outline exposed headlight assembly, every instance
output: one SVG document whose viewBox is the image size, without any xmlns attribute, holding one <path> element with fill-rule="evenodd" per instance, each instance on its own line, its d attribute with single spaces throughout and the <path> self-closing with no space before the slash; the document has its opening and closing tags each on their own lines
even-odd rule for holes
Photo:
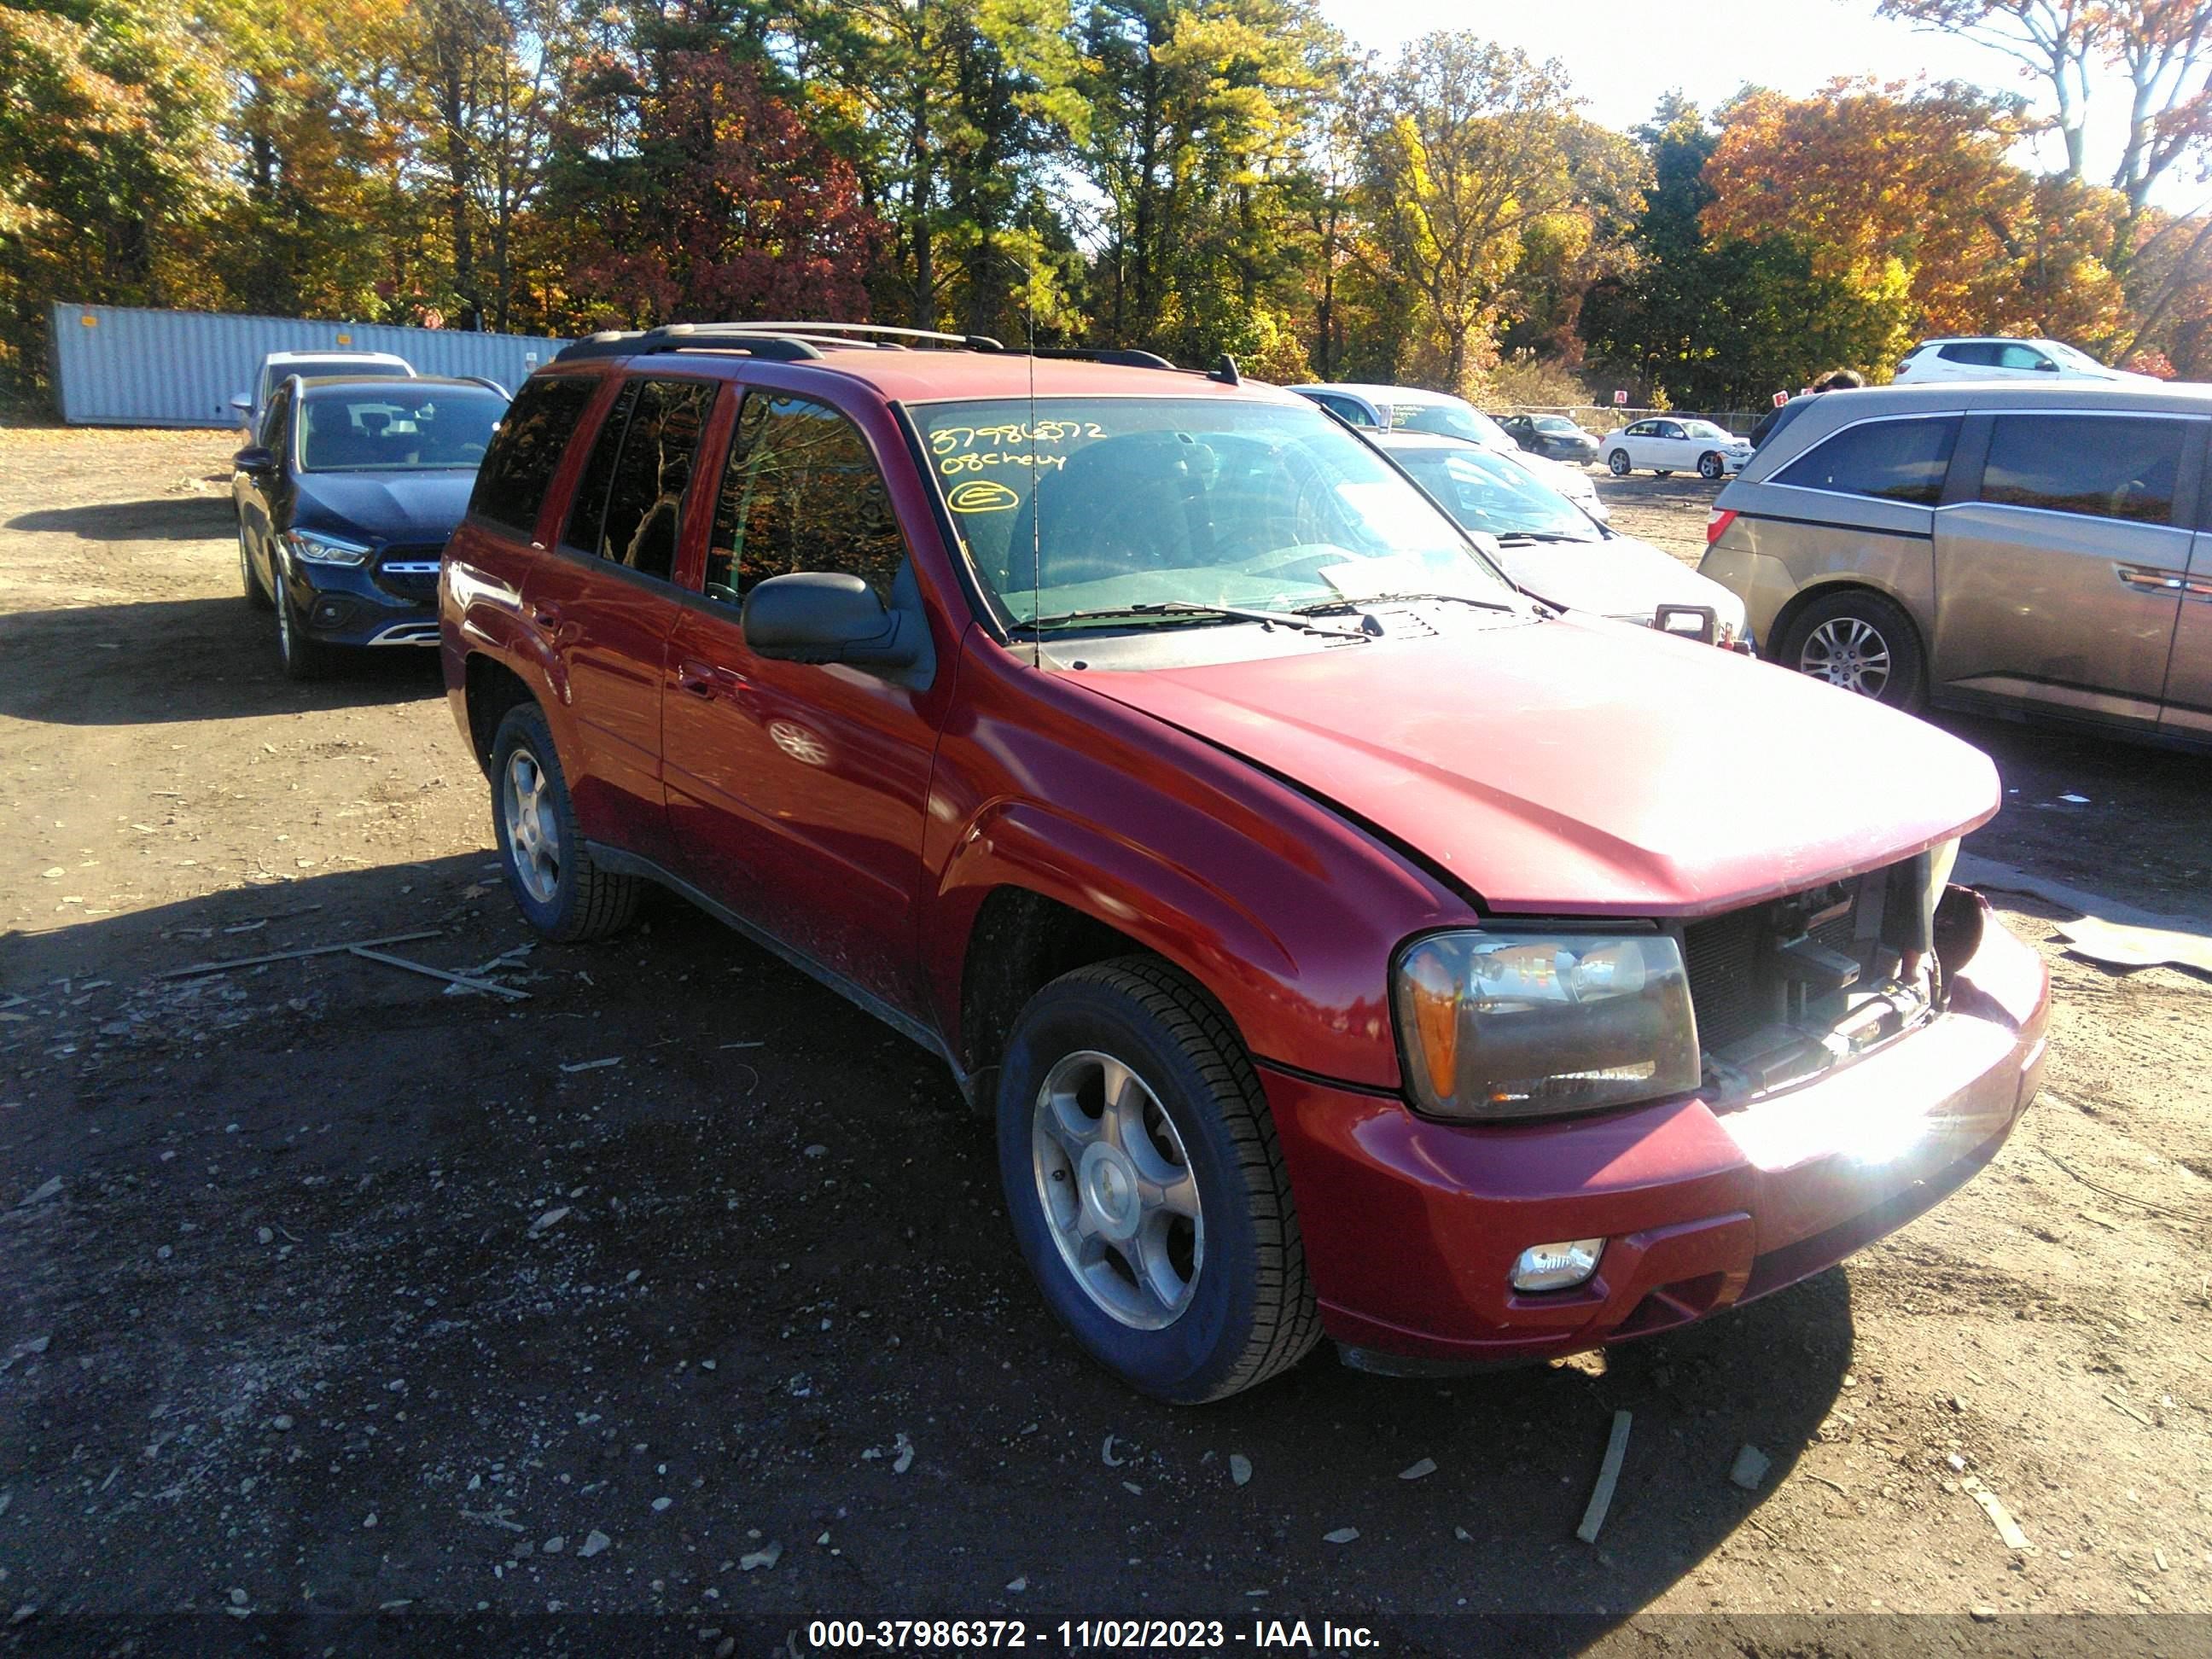
<svg viewBox="0 0 2212 1659">
<path fill-rule="evenodd" d="M 1393 995 L 1408 1085 L 1419 1108 L 1437 1115 L 1475 1121 L 1540 1117 L 1643 1101 L 1694 1089 L 1700 1081 L 1699 1054 L 1687 980 L 1678 941 L 1664 934 L 1470 930 L 1429 934 L 1402 952 L 1394 977 Z"/>
<path fill-rule="evenodd" d="M 283 532 L 283 540 L 296 557 L 311 562 L 356 567 L 363 563 L 371 550 L 368 545 L 320 532 L 295 529 Z"/>
</svg>

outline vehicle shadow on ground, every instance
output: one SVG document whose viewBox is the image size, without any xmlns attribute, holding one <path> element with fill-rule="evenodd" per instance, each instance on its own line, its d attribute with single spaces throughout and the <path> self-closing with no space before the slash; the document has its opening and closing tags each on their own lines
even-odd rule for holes
<svg viewBox="0 0 2212 1659">
<path fill-rule="evenodd" d="M 22 1288 L 21 1328 L 54 1333 L 0 1399 L 0 1475 L 31 1549 L 10 1593 L 114 1611 L 175 1607 L 213 1583 L 245 1585 L 262 1606 L 371 1607 L 678 1609 L 713 1585 L 755 1606 L 886 1607 L 943 1615 L 1410 1618 L 1455 1612 L 1577 1613 L 1610 1621 L 1650 1603 L 1725 1543 L 1787 1477 L 1836 1401 L 1852 1349 L 1851 1293 L 1839 1271 L 1729 1316 L 1583 1361 L 1450 1382 L 1388 1380 L 1342 1370 L 1326 1346 L 1289 1377 L 1218 1407 L 1180 1410 L 1139 1398 L 1089 1364 L 1047 1315 L 1010 1243 L 988 1124 L 966 1112 L 939 1061 L 684 904 L 656 897 L 630 933 L 590 947 L 538 944 L 499 971 L 527 1001 L 502 1001 L 345 954 L 197 977 L 156 977 L 190 963 L 434 927 L 392 953 L 455 969 L 532 942 L 481 853 L 233 891 L 8 942 L 8 983 L 29 997 L 0 1032 L 0 1068 L 14 1067 L 0 1193 L 63 1188 L 0 1228 L 0 1275 Z M 1619 1486 L 1595 1547 L 1574 1539 L 1618 1409 L 1634 1415 Z M 606 1560 L 516 1552 L 522 1541 L 606 1536 Z M 1522 1651 L 1571 1651 L 1597 1633 L 1589 1625 L 1533 1629 Z M 772 1580 L 717 1576 L 769 1540 L 782 1547 Z M 1729 1484 L 1746 1443 L 1773 1461 L 1757 1495 Z M 1454 1642 L 1411 1628 L 1392 1651 L 1452 1651 Z M 122 1468 L 98 1492 L 70 1470 Z"/>
<path fill-rule="evenodd" d="M 228 494 L 220 495 L 170 497 L 36 510 L 16 515 L 0 528 L 23 533 L 72 535 L 85 541 L 125 542 L 212 538 L 230 533 L 235 523 L 235 510 Z"/>
<path fill-rule="evenodd" d="M 281 672 L 272 617 L 240 598 L 185 599 L 0 614 L 0 651 L 9 667 L 0 677 L 0 715 L 47 723 L 78 726 L 128 725 L 234 718 L 386 702 L 438 694 L 442 689 L 435 653 L 416 647 L 343 652 L 327 678 L 309 684 L 290 683 Z"/>
</svg>

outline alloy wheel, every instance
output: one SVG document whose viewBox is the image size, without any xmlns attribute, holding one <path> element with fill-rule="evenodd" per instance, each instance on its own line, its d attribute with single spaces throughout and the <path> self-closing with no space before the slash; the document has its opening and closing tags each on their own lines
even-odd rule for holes
<svg viewBox="0 0 2212 1659">
<path fill-rule="evenodd" d="M 539 904 L 552 904 L 558 891 L 561 871 L 560 829 L 544 772 L 527 747 L 517 747 L 510 755 L 502 781 L 501 807 L 512 860 L 518 878 L 532 899 Z"/>
<path fill-rule="evenodd" d="M 1631 465 L 1626 452 L 1617 450 L 1611 453 L 1607 458 L 1608 471 L 1615 477 L 1626 477 L 1631 471 Z"/>
<path fill-rule="evenodd" d="M 1127 1064 L 1103 1052 L 1085 1049 L 1066 1054 L 1050 1069 L 1038 1091 L 1032 1116 L 1032 1165 L 1041 1208 L 1062 1261 L 1091 1301 L 1121 1325 L 1142 1331 L 1172 1324 L 1190 1306 L 1204 1261 L 1204 1225 L 1200 1194 L 1181 1134 L 1154 1091 Z"/>
<path fill-rule="evenodd" d="M 1801 651 L 1799 667 L 1806 674 L 1871 698 L 1880 698 L 1891 677 L 1892 655 L 1888 643 L 1872 624 L 1860 617 L 1845 615 L 1832 617 L 1820 623 L 1808 637 Z"/>
</svg>

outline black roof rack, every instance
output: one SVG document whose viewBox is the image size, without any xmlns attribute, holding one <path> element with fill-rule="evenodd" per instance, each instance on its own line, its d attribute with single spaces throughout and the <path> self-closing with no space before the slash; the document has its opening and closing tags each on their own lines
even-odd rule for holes
<svg viewBox="0 0 2212 1659">
<path fill-rule="evenodd" d="M 803 361 L 820 358 L 822 353 L 807 341 L 776 333 L 746 331 L 744 325 L 717 324 L 673 324 L 644 331 L 605 331 L 575 341 L 555 356 L 555 362 L 602 357 L 643 356 L 701 349 L 734 351 L 775 361 Z"/>
<path fill-rule="evenodd" d="M 1005 344 L 993 337 L 974 334 L 958 334 L 905 327 L 860 323 L 798 320 L 777 320 L 720 325 L 743 330 L 756 330 L 793 335 L 800 337 L 852 336 L 862 338 L 880 336 L 893 340 L 918 340 L 968 349 L 989 352 L 1005 351 Z"/>
</svg>

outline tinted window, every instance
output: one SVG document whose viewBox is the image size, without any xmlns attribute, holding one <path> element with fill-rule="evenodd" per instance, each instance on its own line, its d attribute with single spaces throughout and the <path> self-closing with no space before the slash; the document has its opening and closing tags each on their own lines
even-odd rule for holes
<svg viewBox="0 0 2212 1659">
<path fill-rule="evenodd" d="M 1994 367 L 1997 362 L 1997 348 L 1990 343 L 1968 342 L 1947 345 L 1942 349 L 1940 355 L 1945 360 L 1969 366 Z"/>
<path fill-rule="evenodd" d="M 301 465 L 308 471 L 402 471 L 477 469 L 483 458 L 495 427 L 507 406 L 506 399 L 482 387 L 444 386 L 394 380 L 386 389 L 308 384 L 301 400 Z"/>
<path fill-rule="evenodd" d="M 581 524 L 571 523 L 570 544 L 664 580 L 673 574 L 684 499 L 706 422 L 719 386 L 713 381 L 646 380 L 627 396 L 628 414 L 594 540 L 584 539 Z M 605 452 L 615 422 L 611 416 L 594 451 L 594 464 Z"/>
<path fill-rule="evenodd" d="M 599 383 L 593 378 L 551 375 L 528 381 L 508 408 L 480 470 L 470 512 L 527 535 L 533 531 L 543 499 L 569 440 Z"/>
<path fill-rule="evenodd" d="M 289 390 L 288 386 L 281 389 L 265 410 L 258 441 L 261 446 L 281 452 L 285 443 L 284 427 L 291 400 Z"/>
<path fill-rule="evenodd" d="M 886 599 L 906 551 L 892 506 L 872 453 L 860 431 L 836 411 L 805 398 L 747 393 L 723 483 L 705 572 L 709 597 L 734 602 L 765 578 L 798 571 L 847 573 L 860 576 Z"/>
<path fill-rule="evenodd" d="M 2179 462 L 2189 427 L 2181 422 L 2151 418 L 2014 415 L 1996 417 L 1980 495 L 1988 502 L 2163 525 L 2170 521 Z"/>
<path fill-rule="evenodd" d="M 1938 501 L 1960 423 L 1956 416 L 1869 422 L 1844 429 L 1780 469 L 1774 483 L 1929 506 Z"/>
</svg>

